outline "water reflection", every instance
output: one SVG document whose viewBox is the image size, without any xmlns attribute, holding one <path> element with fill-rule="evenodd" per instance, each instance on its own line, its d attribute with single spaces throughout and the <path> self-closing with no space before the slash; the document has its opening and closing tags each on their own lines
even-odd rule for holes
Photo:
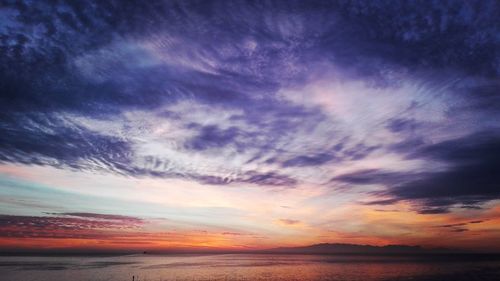
<svg viewBox="0 0 500 281">
<path fill-rule="evenodd" d="M 0 257 L 0 272 L 5 280 L 41 281 L 66 280 L 82 281 L 91 280 L 126 281 L 135 276 L 135 280 L 176 280 L 180 281 L 187 280 L 295 280 L 299 281 L 312 280 L 366 281 L 421 280 L 500 280 L 500 260 L 487 257 L 466 258 L 457 256 L 439 257 L 410 257 L 343 256 L 285 255 L 216 255 L 194 256 L 162 256 L 135 255 L 131 256 L 107 257 Z"/>
</svg>

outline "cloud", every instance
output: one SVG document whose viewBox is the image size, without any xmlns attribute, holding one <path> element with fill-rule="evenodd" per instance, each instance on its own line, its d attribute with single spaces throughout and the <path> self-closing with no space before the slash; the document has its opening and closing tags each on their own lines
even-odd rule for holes
<svg viewBox="0 0 500 281">
<path fill-rule="evenodd" d="M 236 232 L 224 232 L 220 234 L 223 234 L 221 235 L 236 236 L 247 235 L 247 234 Z"/>
<path fill-rule="evenodd" d="M 427 207 L 423 206 L 425 207 L 420 206 L 417 210 L 417 213 L 426 215 L 427 214 L 445 214 L 450 212 L 448 207 L 433 207 L 431 208 Z M 425 206 L 425 203 L 424 204 Z"/>
<path fill-rule="evenodd" d="M 296 180 L 291 177 L 273 172 L 267 172 L 249 171 L 239 174 L 235 175 L 232 177 L 204 176 L 200 176 L 195 178 L 196 180 L 206 184 L 217 185 L 224 185 L 242 183 L 246 183 L 265 186 L 274 186 L 293 187 L 297 184 L 297 180 Z"/>
<path fill-rule="evenodd" d="M 224 249 L 229 242 L 262 239 L 262 236 L 246 232 L 223 231 L 224 229 L 213 228 L 209 230 L 198 229 L 197 226 L 190 226 L 182 225 L 170 226 L 168 231 L 159 229 L 153 230 L 148 224 L 152 222 L 138 217 L 109 214 L 71 212 L 67 213 L 48 213 L 42 216 L 0 215 L 0 238 L 4 243 L 0 247 L 7 252 L 56 252 L 60 253 L 83 252 L 88 253 L 97 252 L 158 251 L 169 251 L 177 249 L 187 251 L 199 249 L 207 250 L 211 248 L 217 250 Z M 154 228 L 159 227 L 155 223 Z"/>
<path fill-rule="evenodd" d="M 410 132 L 415 131 L 415 130 L 419 125 L 415 120 L 402 118 L 397 118 L 395 119 L 390 119 L 386 126 L 388 130 L 389 130 L 394 133 L 406 132 Z"/>
<path fill-rule="evenodd" d="M 251 172 L 247 172 L 241 181 L 243 182 L 257 184 L 261 185 L 280 186 L 293 186 L 298 182 L 290 177 L 285 175 L 281 175 L 274 172 L 258 173 L 250 171 Z"/>
<path fill-rule="evenodd" d="M 473 220 L 475 221 L 470 221 L 447 224 L 437 225 L 435 226 L 439 228 L 443 228 L 447 229 L 452 232 L 462 232 L 469 231 L 469 228 L 468 230 L 467 225 L 482 223 L 485 222 L 482 220 Z"/>
<path fill-rule="evenodd" d="M 446 199 L 450 201 L 442 201 L 443 206 L 459 203 L 469 205 L 499 198 L 500 194 L 498 190 L 499 172 L 500 163 L 494 155 L 500 154 L 500 138 L 494 134 L 482 132 L 473 134 L 460 138 L 442 142 L 424 147 L 411 154 L 411 157 L 431 159 L 433 161 L 440 161 L 450 165 L 446 170 L 442 171 L 424 173 L 419 178 L 405 184 L 393 186 L 388 193 L 398 198 L 413 199 L 426 199 L 428 205 L 433 202 L 439 205 L 439 200 Z"/>
<path fill-rule="evenodd" d="M 221 129 L 214 125 L 208 125 L 210 126 L 205 126 L 200 130 L 200 134 L 193 138 L 186 144 L 188 148 L 198 150 L 205 150 L 212 147 L 221 147 L 225 146 L 229 144 L 235 143 L 235 140 L 239 133 L 237 128 L 233 127 L 226 129 Z"/>
<path fill-rule="evenodd" d="M 332 181 L 337 181 L 356 185 L 377 184 L 382 184 L 387 185 L 403 181 L 407 179 L 407 175 L 396 172 L 383 171 L 379 169 L 366 169 L 364 170 L 360 170 L 353 172 L 339 175 L 333 178 Z"/>
<path fill-rule="evenodd" d="M 174 1 L 113 3 L 61 1 L 55 5 L 43 1 L 19 1 L 5 5 L 0 32 L 0 86 L 3 90 L 0 99 L 0 162 L 17 163 L 113 173 L 137 177 L 181 178 L 214 185 L 243 184 L 278 186 L 295 186 L 307 181 L 328 182 L 318 167 L 335 170 L 342 165 L 355 165 L 383 152 L 407 156 L 401 162 L 412 159 L 452 162 L 422 149 L 431 145 L 439 133 L 427 135 L 428 124 L 434 126 L 432 132 L 439 131 L 449 119 L 439 119 L 443 115 L 461 112 L 469 133 L 476 122 L 469 117 L 494 112 L 498 102 L 494 77 L 499 71 L 496 13 L 498 5 L 494 0 L 475 3 L 432 3 L 424 7 L 411 3 L 351 1 L 329 2 L 320 1 L 267 3 L 210 1 L 202 4 L 190 1 Z M 464 173 L 456 167 L 443 172 L 425 171 L 403 175 L 389 171 L 384 167 L 366 174 L 339 175 L 335 180 L 350 184 L 382 184 L 392 186 L 385 196 L 395 199 L 419 200 L 431 206 L 431 192 L 438 192 L 472 208 L 488 199 L 476 196 L 488 187 L 483 187 L 475 194 L 467 194 L 470 179 L 484 166 L 470 164 Z M 333 81 L 331 86 L 320 89 L 321 103 L 314 104 L 292 98 L 290 92 L 299 91 L 308 99 L 313 98 L 304 85 L 316 86 L 319 80 Z M 460 175 L 466 179 L 455 182 L 463 192 L 461 200 L 455 192 L 446 195 L 451 178 Z M 444 211 L 451 203 L 421 211 L 428 212 Z M 484 174 L 482 186 L 490 186 L 493 176 Z M 467 77 L 459 84 L 442 83 L 458 77 Z M 449 97 L 441 98 L 449 87 L 455 87 Z M 369 112 L 378 112 L 385 118 L 373 118 Z M 401 95 L 391 96 L 392 89 L 401 89 Z M 352 106 L 343 107 L 344 103 L 353 96 Z M 340 87 L 345 84 L 355 84 L 354 90 Z M 430 187 L 429 182 L 442 186 Z"/>
<path fill-rule="evenodd" d="M 500 151 L 500 139 L 497 134 L 486 132 L 479 132 L 462 137 L 420 147 L 407 156 L 412 159 L 423 159 L 445 163 L 447 167 L 440 171 L 404 172 L 394 172 L 375 169 L 358 171 L 337 176 L 333 180 L 357 185 L 374 184 L 380 184 L 386 186 L 385 190 L 374 193 L 386 198 L 369 202 L 369 204 L 391 204 L 405 199 L 417 205 L 419 214 L 436 214 L 448 212 L 450 207 L 460 205 L 467 207 L 476 206 L 488 201 L 500 198 L 498 189 L 500 161 L 495 157 Z"/>
<path fill-rule="evenodd" d="M 473 221 L 464 222 L 448 224 L 440 225 L 435 226 L 439 228 L 444 228 L 448 229 L 452 232 L 462 232 L 469 231 L 469 229 L 465 226 L 472 224 L 477 224 L 485 222 L 482 220 L 477 220 Z"/>
<path fill-rule="evenodd" d="M 279 193 L 276 211 L 286 213 L 289 204 L 295 212 L 307 211 L 300 220 L 276 215 L 274 225 L 298 232 L 306 225 L 304 216 L 314 216 L 312 228 L 321 228 L 344 211 L 358 207 L 369 212 L 380 208 L 401 213 L 375 211 L 359 219 L 390 219 L 374 232 L 376 241 L 359 235 L 353 239 L 387 243 L 387 232 L 413 235 L 406 220 L 408 210 L 415 212 L 408 219 L 434 215 L 438 218 L 465 214 L 470 218 L 491 208 L 499 198 L 500 150 L 499 47 L 498 2 L 493 0 L 438 2 L 425 4 L 388 1 L 170 1 L 33 1 L 21 0 L 2 4 L 0 21 L 0 162 L 9 177 L 30 177 L 30 182 L 41 183 L 39 195 L 55 184 L 71 193 L 76 187 L 66 184 L 77 174 L 83 181 L 94 181 L 97 173 L 107 182 L 84 191 L 95 195 L 110 194 L 126 185 L 162 186 L 154 193 L 169 193 L 169 198 L 145 194 L 137 199 L 178 204 L 176 197 L 213 195 L 185 214 L 170 214 L 188 222 L 200 219 L 199 212 L 229 212 L 235 203 L 256 200 L 269 193 Z M 215 233 L 148 233 L 146 219 L 119 215 L 69 212 L 30 216 L 0 216 L 0 237 L 45 239 L 49 238 L 86 239 L 85 245 L 120 247 L 182 247 L 188 245 L 220 245 L 257 243 L 264 246 L 275 238 L 229 231 L 240 227 L 217 229 Z M 26 207 L 44 211 L 37 194 L 14 193 L 2 201 L 16 208 Z M 437 232 L 474 230 L 473 221 L 448 221 L 449 227 L 430 228 Z M 364 232 L 366 223 L 343 220 L 338 226 L 344 232 Z M 57 179 L 43 173 L 52 167 L 64 170 Z M 225 214 L 223 221 L 210 215 L 206 224 L 229 223 Z M 180 188 L 164 191 L 164 179 Z M 333 205 L 339 212 L 316 214 Z M 250 222 L 243 227 L 262 227 L 261 222 Z M 253 204 L 241 208 L 254 214 Z M 60 206 L 48 206 L 55 210 L 66 210 Z"/>
<path fill-rule="evenodd" d="M 53 118 L 37 115 L 17 117 L 13 116 L 7 117 L 0 127 L 3 132 L 0 137 L 0 162 L 17 162 L 27 164 L 49 165 L 62 167 L 67 166 L 77 169 L 100 169 L 122 172 L 130 161 L 131 148 L 127 142 L 120 138 L 112 136 L 105 136 L 81 127 L 62 118 Z"/>
<path fill-rule="evenodd" d="M 456 224 L 452 224 L 440 225 L 436 227 L 451 228 L 459 226 L 464 226 L 468 224 L 466 223 L 454 223 Z"/>
<path fill-rule="evenodd" d="M 416 3 L 401 2 L 395 5 L 390 1 L 369 2 L 365 1 L 351 1 L 341 4 L 345 16 L 349 22 L 363 28 L 360 32 L 360 36 L 365 36 L 373 39 L 374 46 L 370 51 L 380 51 L 384 48 L 388 51 L 398 51 L 399 55 L 387 55 L 386 59 L 392 59 L 401 63 L 419 66 L 431 65 L 435 67 L 442 67 L 446 65 L 462 69 L 475 74 L 479 73 L 494 76 L 499 74 L 498 55 L 493 51 L 498 41 L 495 37 L 498 31 L 498 26 L 487 24 L 493 20 L 499 8 L 497 3 L 493 1 L 450 2 L 448 3 L 438 2 L 423 6 Z"/>
<path fill-rule="evenodd" d="M 470 231 L 468 229 L 464 228 L 454 228 L 453 230 L 452 228 L 452 232 L 463 232 Z"/>
<path fill-rule="evenodd" d="M 281 224 L 288 225 L 296 225 L 302 223 L 298 220 L 290 219 L 279 219 L 279 221 Z"/>
<path fill-rule="evenodd" d="M 86 213 L 52 213 L 55 215 L 67 216 L 84 218 L 100 220 L 109 221 L 118 221 L 123 223 L 136 224 L 141 224 L 145 221 L 142 219 L 135 217 L 119 215 L 108 214 Z"/>
<path fill-rule="evenodd" d="M 91 239 L 108 238 L 112 231 L 126 231 L 139 229 L 144 224 L 144 220 L 139 218 L 113 215 L 96 214 L 86 213 L 63 213 L 56 216 L 24 216 L 0 215 L 0 236 L 8 238 L 16 237 L 19 238 L 70 238 Z"/>
<path fill-rule="evenodd" d="M 311 166 L 315 166 L 324 164 L 336 158 L 333 154 L 323 153 L 318 153 L 320 154 L 312 155 L 304 155 L 295 157 L 291 159 L 287 160 L 282 163 L 283 167 L 292 167 Z"/>
</svg>

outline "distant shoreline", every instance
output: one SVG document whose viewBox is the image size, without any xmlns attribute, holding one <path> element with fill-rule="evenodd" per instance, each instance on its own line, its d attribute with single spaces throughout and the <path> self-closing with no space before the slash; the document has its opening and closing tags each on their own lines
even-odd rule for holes
<svg viewBox="0 0 500 281">
<path fill-rule="evenodd" d="M 351 255 L 370 256 L 470 256 L 500 256 L 500 253 L 491 252 L 469 251 L 464 250 L 443 248 L 429 249 L 419 246 L 397 245 L 374 246 L 368 245 L 331 243 L 323 243 L 306 246 L 296 247 L 285 247 L 255 250 L 192 249 L 152 250 L 147 250 L 142 252 L 129 250 L 119 250 L 109 251 L 94 249 L 55 249 L 37 250 L 5 249 L 0 251 L 0 256 L 113 256 L 136 255 L 170 255 L 168 256 L 180 255 L 184 256 L 191 255 L 216 255 L 229 254 L 294 255 L 333 255 L 347 256 Z"/>
</svg>

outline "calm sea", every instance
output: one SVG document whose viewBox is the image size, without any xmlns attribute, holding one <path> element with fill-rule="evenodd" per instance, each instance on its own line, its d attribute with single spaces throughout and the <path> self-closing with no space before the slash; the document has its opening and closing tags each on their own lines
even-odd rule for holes
<svg viewBox="0 0 500 281">
<path fill-rule="evenodd" d="M 500 280 L 500 260 L 486 257 L 408 257 L 344 256 L 287 255 L 261 255 L 230 254 L 226 255 L 176 256 L 135 255 L 112 257 L 0 257 L 0 281 L 55 281 L 59 280 L 78 281 L 98 281 L 102 280 L 117 281 L 132 280 L 133 276 L 139 281 L 182 280 L 330 280 L 348 281 L 395 280 L 496 280 Z"/>
</svg>

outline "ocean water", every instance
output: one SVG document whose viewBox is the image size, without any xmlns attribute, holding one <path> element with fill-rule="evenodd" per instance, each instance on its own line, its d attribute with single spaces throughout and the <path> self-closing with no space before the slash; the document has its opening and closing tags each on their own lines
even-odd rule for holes
<svg viewBox="0 0 500 281">
<path fill-rule="evenodd" d="M 364 281 L 381 280 L 412 280 L 416 281 L 425 280 L 435 281 L 440 280 L 500 280 L 500 259 L 481 256 L 463 257 L 459 256 L 437 257 L 419 257 L 405 256 L 391 257 L 367 256 L 281 255 L 228 254 L 224 255 L 175 256 L 137 255 L 101 257 L 0 257 L 0 275 L 2 281 L 55 281 L 59 280 L 76 281 L 129 281 L 134 277 L 136 281 L 197 280 L 295 280 L 299 281 L 312 280 Z"/>
</svg>

